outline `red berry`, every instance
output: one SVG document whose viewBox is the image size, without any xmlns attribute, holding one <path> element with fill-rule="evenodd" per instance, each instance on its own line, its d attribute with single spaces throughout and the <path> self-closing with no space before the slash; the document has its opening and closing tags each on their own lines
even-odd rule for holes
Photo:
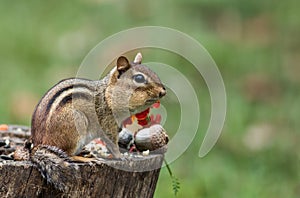
<svg viewBox="0 0 300 198">
<path fill-rule="evenodd" d="M 146 109 L 145 111 L 135 114 L 135 116 L 138 120 L 142 120 L 147 118 L 148 114 L 149 114 L 150 108 Z"/>
<path fill-rule="evenodd" d="M 144 120 L 138 120 L 138 124 L 142 126 L 144 126 L 148 124 L 148 122 L 145 118 Z"/>
<path fill-rule="evenodd" d="M 151 106 L 154 108 L 159 108 L 160 106 L 160 101 L 158 101 Z"/>
</svg>

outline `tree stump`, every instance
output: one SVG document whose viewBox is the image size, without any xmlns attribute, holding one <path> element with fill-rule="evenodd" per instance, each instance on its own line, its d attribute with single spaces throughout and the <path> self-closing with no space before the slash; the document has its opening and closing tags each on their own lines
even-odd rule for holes
<svg viewBox="0 0 300 198">
<path fill-rule="evenodd" d="M 33 164 L 29 161 L 16 161 L 8 160 L 0 162 L 0 197 L 102 197 L 153 197 L 160 170 L 163 160 L 163 155 L 159 154 L 154 154 L 138 158 L 134 158 L 126 161 L 104 160 L 97 164 L 81 163 L 77 163 L 79 168 L 77 171 L 78 175 L 75 181 L 70 185 L 70 192 L 65 193 L 55 189 L 53 185 L 47 183 Z M 126 171 L 115 167 L 118 166 L 123 166 L 133 170 L 138 170 L 140 171 Z M 141 170 L 148 170 L 143 172 Z"/>
<path fill-rule="evenodd" d="M 89 163 L 81 163 L 71 162 L 78 168 L 71 174 L 72 178 L 67 178 L 67 175 L 64 176 L 68 186 L 69 192 L 64 192 L 60 191 L 46 181 L 41 175 L 37 168 L 29 161 L 14 161 L 12 155 L 17 147 L 23 146 L 25 140 L 30 137 L 30 128 L 25 126 L 9 125 L 0 125 L 0 197 L 56 197 L 112 197 L 153 197 L 161 166 L 164 158 L 163 154 L 151 154 L 147 156 L 133 156 L 124 161 L 104 159 Z"/>
</svg>

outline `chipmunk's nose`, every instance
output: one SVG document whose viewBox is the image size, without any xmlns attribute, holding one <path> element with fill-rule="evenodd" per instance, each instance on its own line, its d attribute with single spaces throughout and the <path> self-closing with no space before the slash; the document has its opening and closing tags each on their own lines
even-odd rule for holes
<svg viewBox="0 0 300 198">
<path fill-rule="evenodd" d="M 162 87 L 159 93 L 159 97 L 161 98 L 166 95 L 166 91 L 165 87 Z"/>
</svg>

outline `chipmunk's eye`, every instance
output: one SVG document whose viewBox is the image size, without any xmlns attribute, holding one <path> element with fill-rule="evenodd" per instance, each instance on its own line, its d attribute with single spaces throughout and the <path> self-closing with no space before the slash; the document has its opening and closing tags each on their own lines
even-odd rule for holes
<svg viewBox="0 0 300 198">
<path fill-rule="evenodd" d="M 141 74 L 137 74 L 133 76 L 134 81 L 138 83 L 146 83 L 146 81 L 145 77 Z"/>
</svg>

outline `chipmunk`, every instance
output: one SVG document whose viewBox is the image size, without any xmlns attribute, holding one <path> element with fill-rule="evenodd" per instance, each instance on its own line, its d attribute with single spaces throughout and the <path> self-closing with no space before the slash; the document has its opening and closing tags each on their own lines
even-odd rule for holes
<svg viewBox="0 0 300 198">
<path fill-rule="evenodd" d="M 142 58 L 141 53 L 138 53 L 131 64 L 126 57 L 120 56 L 117 60 L 116 65 L 103 79 L 94 81 L 92 80 L 73 78 L 63 80 L 51 88 L 42 98 L 36 107 L 32 117 L 31 134 L 31 140 L 33 144 L 30 155 L 31 160 L 36 164 L 45 178 L 59 188 L 64 190 L 64 186 L 56 185 L 54 179 L 58 177 L 56 172 L 61 171 L 51 168 L 49 163 L 44 160 L 45 155 L 55 155 L 59 156 L 54 163 L 61 162 L 61 159 L 68 159 L 69 156 L 74 156 L 79 153 L 83 146 L 90 142 L 93 139 L 99 137 L 106 143 L 108 150 L 112 153 L 113 157 L 118 159 L 122 157 L 118 146 L 118 137 L 123 120 L 132 115 L 148 108 L 166 94 L 166 90 L 158 76 L 146 66 L 141 64 Z"/>
</svg>

